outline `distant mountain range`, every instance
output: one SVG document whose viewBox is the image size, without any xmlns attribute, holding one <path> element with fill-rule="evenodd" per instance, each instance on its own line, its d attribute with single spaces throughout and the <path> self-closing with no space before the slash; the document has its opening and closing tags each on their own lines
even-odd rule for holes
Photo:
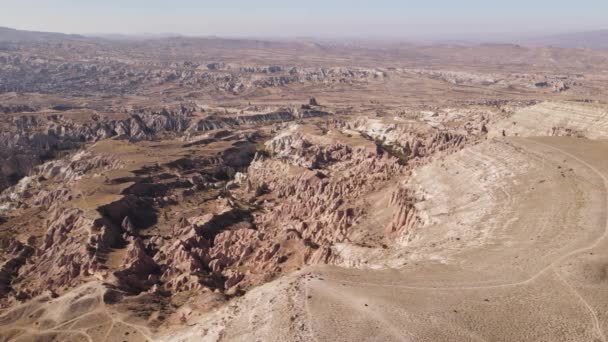
<svg viewBox="0 0 608 342">
<path fill-rule="evenodd" d="M 242 43 L 249 41 L 254 41 L 258 44 L 263 41 L 272 43 L 274 39 L 234 38 L 224 39 L 217 37 L 203 37 L 185 36 L 175 33 L 130 35 L 124 34 L 98 34 L 84 35 L 43 32 L 19 30 L 5 27 L 0 27 L 0 42 L 34 42 L 53 41 L 102 39 L 111 40 L 138 40 L 171 39 L 177 38 L 188 39 L 201 39 L 226 43 L 232 41 Z M 501 38 L 477 39 L 470 40 L 464 39 L 449 41 L 454 44 L 477 44 L 483 41 L 487 43 L 502 43 L 517 44 L 527 46 L 549 46 L 565 48 L 586 48 L 600 50 L 608 50 L 608 30 L 599 30 L 595 31 L 565 33 L 550 35 L 508 39 Z M 436 42 L 446 43 L 442 39 Z M 295 39 L 291 42 L 297 41 L 301 43 L 301 41 Z M 285 42 L 285 39 L 279 40 Z"/>
</svg>

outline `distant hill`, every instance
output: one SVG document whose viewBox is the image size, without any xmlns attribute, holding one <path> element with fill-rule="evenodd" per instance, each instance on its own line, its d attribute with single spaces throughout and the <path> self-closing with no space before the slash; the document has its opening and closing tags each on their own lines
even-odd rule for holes
<svg viewBox="0 0 608 342">
<path fill-rule="evenodd" d="M 608 30 L 597 30 L 599 31 L 576 32 L 551 35 L 527 39 L 521 43 L 536 45 L 561 47 L 566 48 L 587 48 L 601 50 L 608 50 Z"/>
<path fill-rule="evenodd" d="M 175 45 L 211 48 L 232 49 L 238 48 L 243 49 L 259 49 L 288 48 L 300 50 L 313 49 L 318 49 L 319 45 L 304 41 L 246 38 L 225 38 L 210 36 L 183 36 L 171 33 L 159 34 L 126 35 L 118 34 L 100 34 L 84 35 L 43 32 L 19 30 L 5 27 L 0 27 L 0 43 L 30 43 L 76 41 L 82 42 L 99 43 L 115 41 L 131 42 L 138 42 L 142 44 L 165 44 L 169 46 Z"/>
<path fill-rule="evenodd" d="M 44 32 L 30 31 L 20 30 L 4 27 L 0 27 L 0 42 L 40 42 L 44 41 L 67 40 L 80 40 L 87 39 L 83 36 L 79 35 L 58 33 Z"/>
<path fill-rule="evenodd" d="M 344 52 L 353 53 L 353 49 L 360 52 L 385 54 L 389 51 L 399 50 L 401 54 L 406 52 L 412 57 L 423 57 L 419 50 L 427 46 L 452 46 L 486 48 L 550 47 L 567 48 L 585 48 L 608 51 L 608 30 L 565 33 L 539 36 L 515 37 L 502 36 L 498 37 L 451 39 L 441 39 L 414 41 L 405 41 L 385 39 L 355 39 L 351 40 L 313 39 L 297 39 L 257 38 L 253 37 L 245 38 L 226 38 L 211 36 L 186 36 L 175 33 L 145 34 L 135 35 L 113 34 L 95 34 L 85 35 L 19 30 L 0 26 L 0 43 L 31 43 L 77 41 L 97 44 L 114 41 L 133 42 L 137 41 L 143 44 L 165 44 L 169 46 L 191 46 L 195 48 L 234 49 L 290 49 L 295 51 L 328 52 Z"/>
<path fill-rule="evenodd" d="M 86 34 L 86 37 L 99 38 L 111 40 L 131 41 L 144 40 L 150 40 L 170 38 L 184 37 L 183 35 L 176 33 L 163 33 L 155 34 L 151 33 L 135 34 L 106 33 L 94 33 L 92 34 Z"/>
</svg>

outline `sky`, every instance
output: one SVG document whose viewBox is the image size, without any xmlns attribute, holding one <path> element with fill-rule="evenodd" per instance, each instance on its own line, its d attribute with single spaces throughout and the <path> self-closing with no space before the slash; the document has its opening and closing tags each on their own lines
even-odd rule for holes
<svg viewBox="0 0 608 342">
<path fill-rule="evenodd" d="M 197 0 L 0 0 L 0 26 L 30 30 L 85 34 L 99 33 L 143 34 L 176 33 L 186 35 L 260 37 L 306 37 L 329 38 L 347 37 L 358 38 L 384 37 L 427 38 L 513 34 L 522 35 L 596 30 L 608 28 L 608 0 L 380 0 L 369 1 L 355 0 Z"/>
</svg>

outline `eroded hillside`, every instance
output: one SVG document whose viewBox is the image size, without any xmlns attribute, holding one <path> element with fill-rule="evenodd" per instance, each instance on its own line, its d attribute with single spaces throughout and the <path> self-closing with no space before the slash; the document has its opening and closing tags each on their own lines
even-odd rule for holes
<svg viewBox="0 0 608 342">
<path fill-rule="evenodd" d="M 0 300 L 0 336 L 6 340 L 28 341 L 275 340 L 418 340 L 605 340 L 605 290 L 606 181 L 605 144 L 608 108 L 602 96 L 606 88 L 605 53 L 595 51 L 582 56 L 579 50 L 501 46 L 385 46 L 381 56 L 375 46 L 180 38 L 135 42 L 52 35 L 44 39 L 2 41 L 0 52 Z"/>
</svg>

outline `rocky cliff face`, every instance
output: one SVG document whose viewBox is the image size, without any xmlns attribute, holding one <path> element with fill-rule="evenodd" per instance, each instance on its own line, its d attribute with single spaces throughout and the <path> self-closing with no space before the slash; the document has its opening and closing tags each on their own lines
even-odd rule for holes
<svg viewBox="0 0 608 342">
<path fill-rule="evenodd" d="M 387 234 L 392 238 L 398 241 L 407 241 L 409 236 L 415 228 L 424 225 L 424 220 L 418 213 L 416 206 L 416 203 L 422 200 L 421 196 L 406 186 L 399 186 L 391 195 L 389 205 L 396 209 L 392 219 L 385 229 Z"/>
<path fill-rule="evenodd" d="M 0 133 L 0 156 L 5 160 L 0 169 L 0 191 L 14 184 L 23 177 L 31 173 L 35 166 L 47 160 L 57 158 L 63 153 L 75 150 L 86 143 L 119 136 L 136 140 L 148 139 L 157 134 L 168 131 L 173 132 L 184 131 L 188 126 L 187 113 L 177 113 L 164 110 L 159 112 L 135 113 L 128 119 L 122 120 L 99 121 L 87 123 L 77 123 L 57 115 L 44 118 L 29 116 L 16 117 L 11 124 L 11 131 Z"/>
<path fill-rule="evenodd" d="M 164 298 L 183 293 L 213 294 L 223 298 L 242 294 L 250 288 L 308 264 L 344 262 L 344 256 L 336 252 L 336 246 L 347 244 L 369 249 L 402 246 L 414 232 L 425 224 L 425 219 L 416 209 L 422 195 L 403 185 L 413 168 L 440 156 L 450 154 L 485 137 L 486 119 L 482 117 L 455 124 L 456 128 L 445 129 L 423 124 L 416 128 L 380 118 L 349 120 L 322 118 L 328 114 L 318 109 L 301 109 L 226 117 L 218 114 L 195 115 L 187 110 L 177 112 L 137 113 L 124 120 L 96 122 L 84 127 L 57 118 L 49 135 L 60 141 L 69 141 L 84 133 L 84 141 L 99 141 L 112 136 L 128 136 L 130 145 L 141 146 L 136 142 L 164 133 L 175 134 L 174 146 L 191 148 L 187 155 L 173 156 L 163 162 L 148 163 L 124 176 L 109 178 L 103 175 L 124 167 L 125 161 L 98 152 L 86 151 L 39 165 L 26 177 L 2 193 L 6 213 L 45 208 L 44 233 L 28 245 L 21 236 L 2 270 L 6 305 L 35 296 L 46 290 L 59 294 L 91 279 L 102 279 L 108 288 L 123 296 L 149 295 Z M 97 178 L 98 187 L 120 187 L 120 191 L 94 208 L 85 210 L 71 204 L 88 196 L 77 183 Z M 368 199 L 389 196 L 376 228 L 367 234 L 361 234 L 363 226 L 376 219 L 376 209 Z M 236 134 L 235 129 L 271 124 L 265 128 L 273 135 L 262 145 L 262 132 Z M 201 156 L 191 155 L 209 144 L 214 152 Z M 289 120 L 318 117 L 314 123 L 288 123 Z"/>
<path fill-rule="evenodd" d="M 60 115 L 55 115 L 44 118 L 32 116 L 15 117 L 11 123 L 12 131 L 0 133 L 0 155 L 6 162 L 0 166 L 0 191 L 14 184 L 23 177 L 31 173 L 35 166 L 47 160 L 55 158 L 64 152 L 74 150 L 88 143 L 111 138 L 121 138 L 135 141 L 148 140 L 163 134 L 184 134 L 194 136 L 200 133 L 213 130 L 291 121 L 300 118 L 310 118 L 330 115 L 322 110 L 282 110 L 259 114 L 238 116 L 234 118 L 215 115 L 195 116 L 196 108 L 192 106 L 182 105 L 173 108 L 163 108 L 159 110 L 136 110 L 127 119 L 117 120 L 102 119 L 84 123 L 77 123 Z"/>
<path fill-rule="evenodd" d="M 93 171 L 102 172 L 120 167 L 120 163 L 117 159 L 107 155 L 94 155 L 93 154 L 82 151 L 68 158 L 54 160 L 32 168 L 31 175 L 23 178 L 15 185 L 6 189 L 0 193 L 0 213 L 9 211 L 18 208 L 26 208 L 29 206 L 45 206 L 49 207 L 53 204 L 58 203 L 62 200 L 75 198 L 81 195 L 70 189 L 70 184 L 78 180 L 84 175 Z M 45 189 L 41 184 L 46 182 L 56 182 L 61 185 L 54 189 Z M 34 199 L 29 203 L 24 202 L 28 199 Z"/>
<path fill-rule="evenodd" d="M 353 148 L 346 145 L 329 141 L 314 143 L 315 137 L 309 138 L 295 130 L 288 130 L 266 143 L 268 155 L 259 154 L 250 165 L 247 173 L 237 178 L 242 187 L 233 191 L 235 196 L 247 198 L 261 208 L 252 213 L 252 222 L 255 228 L 229 229 L 216 236 L 211 249 L 223 256 L 209 265 L 214 268 L 229 269 L 242 265 L 251 271 L 245 274 L 229 273 L 226 285 L 239 285 L 245 288 L 272 276 L 306 263 L 327 262 L 332 253 L 330 248 L 334 243 L 347 240 L 350 228 L 361 218 L 365 211 L 363 203 L 357 203 L 357 198 L 402 172 L 403 168 L 394 157 L 361 147 Z"/>
<path fill-rule="evenodd" d="M 334 122 L 328 125 L 329 130 L 297 125 L 288 126 L 265 144 L 265 150 L 258 153 L 245 173 L 238 173 L 231 183 L 230 192 L 222 209 L 212 214 L 183 221 L 175 228 L 180 240 L 172 243 L 159 245 L 154 261 L 165 271 L 159 272 L 164 291 L 186 291 L 191 289 L 210 288 L 233 294 L 304 264 L 340 262 L 340 256 L 333 255 L 335 245 L 352 242 L 353 233 L 352 228 L 374 213 L 369 211 L 369 204 L 363 199 L 398 179 L 406 179 L 412 167 L 425 163 L 440 155 L 448 155 L 485 136 L 482 123 L 470 135 L 439 131 L 428 136 L 390 126 L 382 128 L 361 122 L 357 123 Z M 388 207 L 393 213 L 382 233 L 387 240 L 404 244 L 415 229 L 425 224 L 425 219 L 417 212 L 416 203 L 422 199 L 419 194 L 404 185 L 391 192 Z M 237 202 L 246 203 L 250 206 L 246 214 Z M 353 138 L 352 134 L 358 128 L 364 133 L 358 138 Z M 400 151 L 388 150 L 386 146 L 397 146 Z M 364 131 L 376 135 L 376 139 L 371 139 Z"/>
<path fill-rule="evenodd" d="M 446 129 L 427 127 L 423 126 L 416 129 L 408 126 L 395 123 L 384 123 L 376 119 L 362 118 L 351 122 L 337 123 L 337 127 L 348 130 L 353 130 L 364 134 L 381 146 L 387 148 L 396 153 L 405 161 L 429 157 L 436 153 L 444 151 L 447 152 L 459 150 L 466 145 L 468 141 L 486 133 L 485 126 L 487 121 L 484 117 L 476 120 L 475 124 L 467 122 L 462 129 Z"/>
<path fill-rule="evenodd" d="M 14 240 L 8 247 L 4 256 L 2 264 L 0 266 L 0 296 L 5 296 L 14 289 L 11 288 L 12 281 L 19 270 L 25 263 L 27 259 L 33 252 L 33 248 L 16 240 Z M 28 296 L 20 292 L 16 294 L 18 298 L 26 299 Z"/>
</svg>

